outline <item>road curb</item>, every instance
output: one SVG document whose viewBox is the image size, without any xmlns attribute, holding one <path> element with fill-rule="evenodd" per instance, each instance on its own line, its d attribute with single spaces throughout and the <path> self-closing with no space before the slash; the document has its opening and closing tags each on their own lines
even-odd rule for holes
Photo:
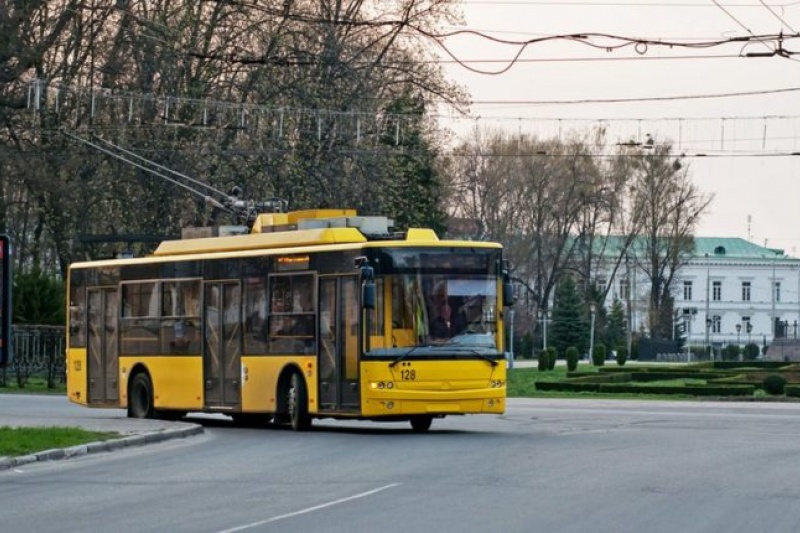
<svg viewBox="0 0 800 533">
<path fill-rule="evenodd" d="M 204 433 L 203 426 L 192 424 L 187 427 L 154 432 L 131 435 L 105 441 L 100 441 L 64 448 L 51 449 L 27 455 L 14 457 L 0 457 L 0 471 L 37 462 L 65 459 L 91 454 L 112 451 L 130 447 L 141 446 L 179 438 L 183 438 Z"/>
</svg>

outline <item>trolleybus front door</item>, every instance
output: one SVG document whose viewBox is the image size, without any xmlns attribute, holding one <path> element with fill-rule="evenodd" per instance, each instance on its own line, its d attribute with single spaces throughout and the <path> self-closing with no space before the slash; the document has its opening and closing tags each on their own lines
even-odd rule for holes
<svg viewBox="0 0 800 533">
<path fill-rule="evenodd" d="M 203 327 L 203 339 L 204 398 L 206 408 L 231 410 L 239 407 L 241 400 L 241 351 L 240 347 L 241 325 L 240 311 L 241 303 L 241 292 L 239 282 L 212 282 L 204 284 Z"/>
<path fill-rule="evenodd" d="M 355 275 L 345 277 L 320 277 L 319 302 L 320 317 L 319 322 L 319 387 L 320 407 L 322 411 L 358 411 L 360 404 L 358 376 L 358 336 L 359 326 L 358 279 Z"/>
<path fill-rule="evenodd" d="M 118 350 L 118 294 L 117 287 L 88 288 L 88 334 L 87 338 L 88 364 L 88 391 L 89 403 L 119 403 Z"/>
</svg>

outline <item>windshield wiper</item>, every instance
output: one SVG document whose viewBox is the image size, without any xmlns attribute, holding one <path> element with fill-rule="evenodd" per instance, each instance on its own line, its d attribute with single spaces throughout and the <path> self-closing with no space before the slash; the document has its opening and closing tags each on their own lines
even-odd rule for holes
<svg viewBox="0 0 800 533">
<path fill-rule="evenodd" d="M 490 363 L 492 367 L 496 367 L 499 363 L 494 359 L 490 357 L 475 350 L 471 350 L 470 353 L 481 359 L 482 359 Z"/>
<path fill-rule="evenodd" d="M 411 355 L 417 350 L 427 346 L 419 346 L 419 345 L 411 348 L 392 361 L 389 365 L 389 368 L 393 368 L 397 364 L 406 359 Z"/>
</svg>

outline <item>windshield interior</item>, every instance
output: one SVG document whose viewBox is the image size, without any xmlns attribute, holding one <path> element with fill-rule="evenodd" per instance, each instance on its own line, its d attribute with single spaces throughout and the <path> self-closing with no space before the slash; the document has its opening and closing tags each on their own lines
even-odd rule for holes
<svg viewBox="0 0 800 533">
<path fill-rule="evenodd" d="M 467 275 L 458 273 L 440 274 L 418 274 L 397 274 L 392 277 L 392 344 L 395 348 L 444 345 L 460 345 L 495 349 L 496 317 L 497 291 L 496 278 L 485 275 Z"/>
</svg>

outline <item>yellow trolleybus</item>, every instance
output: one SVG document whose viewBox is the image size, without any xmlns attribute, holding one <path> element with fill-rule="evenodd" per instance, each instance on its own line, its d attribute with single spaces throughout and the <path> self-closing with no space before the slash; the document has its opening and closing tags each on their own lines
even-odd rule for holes
<svg viewBox="0 0 800 533">
<path fill-rule="evenodd" d="M 358 217 L 353 210 L 312 210 L 259 215 L 248 234 L 164 241 L 150 257 L 74 263 L 69 269 L 67 375 L 69 400 L 86 406 L 125 408 L 131 418 L 178 418 L 189 412 L 225 413 L 241 424 L 289 424 L 296 430 L 308 429 L 313 418 L 361 419 L 409 422 L 415 431 L 427 431 L 435 418 L 476 413 L 503 413 L 507 387 L 503 345 L 503 306 L 510 304 L 511 293 L 499 244 L 438 239 L 431 229 L 410 229 L 402 234 L 390 233 L 390 221 L 381 217 Z"/>
</svg>

